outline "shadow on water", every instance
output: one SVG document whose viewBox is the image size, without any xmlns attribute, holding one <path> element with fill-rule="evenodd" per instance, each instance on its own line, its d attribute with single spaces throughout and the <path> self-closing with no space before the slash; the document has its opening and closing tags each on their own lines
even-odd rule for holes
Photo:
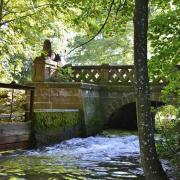
<svg viewBox="0 0 180 180">
<path fill-rule="evenodd" d="M 138 139 L 136 135 L 128 135 L 121 132 L 119 134 L 116 129 L 116 133 L 113 133 L 113 131 L 105 131 L 100 135 L 94 137 L 82 138 L 75 138 L 70 140 L 64 141 L 58 144 L 51 146 L 41 148 L 36 150 L 20 151 L 16 151 L 12 153 L 1 153 L 0 158 L 0 179 L 3 180 L 59 180 L 64 179 L 70 180 L 82 179 L 89 179 L 87 180 L 96 179 L 101 180 L 105 179 L 109 180 L 113 179 L 124 180 L 136 179 L 140 180 L 143 179 L 143 172 L 139 164 L 139 146 Z"/>
</svg>

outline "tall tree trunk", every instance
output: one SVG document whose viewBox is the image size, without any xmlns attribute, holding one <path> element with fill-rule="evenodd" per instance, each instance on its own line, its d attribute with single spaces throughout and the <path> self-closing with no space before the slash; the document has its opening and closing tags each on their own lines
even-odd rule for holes
<svg viewBox="0 0 180 180">
<path fill-rule="evenodd" d="M 137 89 L 137 97 L 136 104 L 137 110 L 138 128 L 140 145 L 141 159 L 142 165 L 144 170 L 145 176 L 147 180 L 166 180 L 168 179 L 164 171 L 158 158 L 155 146 L 154 133 L 154 127 L 153 122 L 151 118 L 150 105 L 150 91 L 148 74 L 147 55 L 147 41 L 148 19 L 148 0 L 135 0 L 134 24 L 134 55 L 135 73 Z"/>
<path fill-rule="evenodd" d="M 2 20 L 2 16 L 3 14 L 2 15 L 3 11 L 3 0 L 0 0 L 0 24 Z"/>
</svg>

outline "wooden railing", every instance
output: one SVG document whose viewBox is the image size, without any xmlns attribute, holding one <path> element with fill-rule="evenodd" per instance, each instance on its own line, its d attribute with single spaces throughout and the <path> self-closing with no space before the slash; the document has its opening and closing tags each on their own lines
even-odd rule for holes
<svg viewBox="0 0 180 180">
<path fill-rule="evenodd" d="M 35 87 L 24 85 L 22 85 L 14 83 L 7 84 L 5 83 L 0 83 L 0 88 L 11 89 L 15 90 L 19 90 L 30 91 L 30 96 L 29 103 L 28 107 L 29 105 L 29 109 L 26 117 L 26 121 L 29 120 L 30 120 L 32 121 L 33 117 L 34 105 L 34 99 Z M 6 115 L 0 115 L 1 118 L 5 118 L 5 119 L 9 118 L 8 119 L 14 116 L 15 115 L 11 115 L 10 114 Z"/>
</svg>

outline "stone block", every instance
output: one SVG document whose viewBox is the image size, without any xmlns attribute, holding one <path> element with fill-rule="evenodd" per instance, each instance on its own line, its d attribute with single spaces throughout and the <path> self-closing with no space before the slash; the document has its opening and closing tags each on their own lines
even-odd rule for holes
<svg viewBox="0 0 180 180">
<path fill-rule="evenodd" d="M 81 136 L 83 135 L 84 128 L 83 123 L 82 115 L 80 111 L 60 111 L 54 112 L 48 111 L 44 112 L 43 111 L 39 112 L 35 112 L 34 128 L 35 132 L 36 142 L 37 146 L 55 143 L 58 143 L 63 140 Z"/>
<path fill-rule="evenodd" d="M 50 96 L 35 96 L 35 102 L 43 102 L 47 103 L 50 102 Z"/>
<path fill-rule="evenodd" d="M 57 103 L 60 104 L 66 103 L 69 104 L 77 104 L 75 103 L 80 104 L 81 99 L 79 98 L 81 97 L 75 96 L 62 96 L 54 97 L 54 96 L 50 98 L 51 103 L 54 104 L 54 103 L 57 104 Z"/>
<path fill-rule="evenodd" d="M 50 95 L 53 96 L 59 96 L 59 89 L 57 88 L 51 88 L 50 91 L 51 92 Z"/>
<path fill-rule="evenodd" d="M 35 96 L 50 96 L 51 92 L 51 89 L 49 88 L 50 89 L 46 88 L 36 88 L 35 91 Z"/>
<path fill-rule="evenodd" d="M 80 89 L 74 88 L 62 88 L 58 90 L 59 92 L 59 96 L 80 96 Z"/>
<path fill-rule="evenodd" d="M 34 105 L 34 109 L 51 109 L 52 108 L 52 104 L 48 102 L 35 102 Z"/>
<path fill-rule="evenodd" d="M 78 109 L 82 110 L 83 108 L 82 109 L 82 104 L 76 104 L 78 103 L 74 104 L 70 103 L 72 104 L 62 103 L 64 104 L 58 103 L 53 103 L 52 105 L 52 109 Z"/>
</svg>

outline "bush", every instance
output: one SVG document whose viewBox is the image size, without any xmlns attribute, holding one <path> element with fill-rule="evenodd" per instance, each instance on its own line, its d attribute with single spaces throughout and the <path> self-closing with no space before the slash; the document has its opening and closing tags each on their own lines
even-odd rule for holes
<svg viewBox="0 0 180 180">
<path fill-rule="evenodd" d="M 8 117 L 10 117 L 11 111 L 12 109 L 12 116 L 14 116 L 14 115 L 18 118 L 12 118 L 11 120 L 15 121 L 18 120 L 23 121 L 21 120 L 25 117 L 21 117 L 24 116 L 25 112 L 26 96 L 24 91 L 18 90 L 4 89 L 0 89 L 0 112 L 1 116 L 0 117 L 0 121 L 7 122 L 10 118 L 8 120 Z M 13 94 L 13 101 L 12 98 L 12 92 Z M 11 106 L 12 104 L 12 108 L 11 110 Z"/>
<path fill-rule="evenodd" d="M 71 68 L 72 67 L 67 67 L 65 68 L 59 67 L 56 71 L 54 75 L 50 78 L 50 81 L 61 82 L 71 82 L 73 77 L 73 72 Z"/>
<path fill-rule="evenodd" d="M 178 178 L 180 177 L 180 172 L 179 174 L 178 170 L 180 167 L 180 110 L 179 112 L 180 109 L 173 106 L 166 106 L 159 108 L 157 113 L 156 114 L 156 129 L 159 134 L 160 132 L 160 137 L 156 144 L 157 146 L 157 150 L 160 156 L 160 157 L 167 158 L 170 160 L 171 165 L 173 165 L 173 169 L 175 170 L 175 173 Z"/>
</svg>

